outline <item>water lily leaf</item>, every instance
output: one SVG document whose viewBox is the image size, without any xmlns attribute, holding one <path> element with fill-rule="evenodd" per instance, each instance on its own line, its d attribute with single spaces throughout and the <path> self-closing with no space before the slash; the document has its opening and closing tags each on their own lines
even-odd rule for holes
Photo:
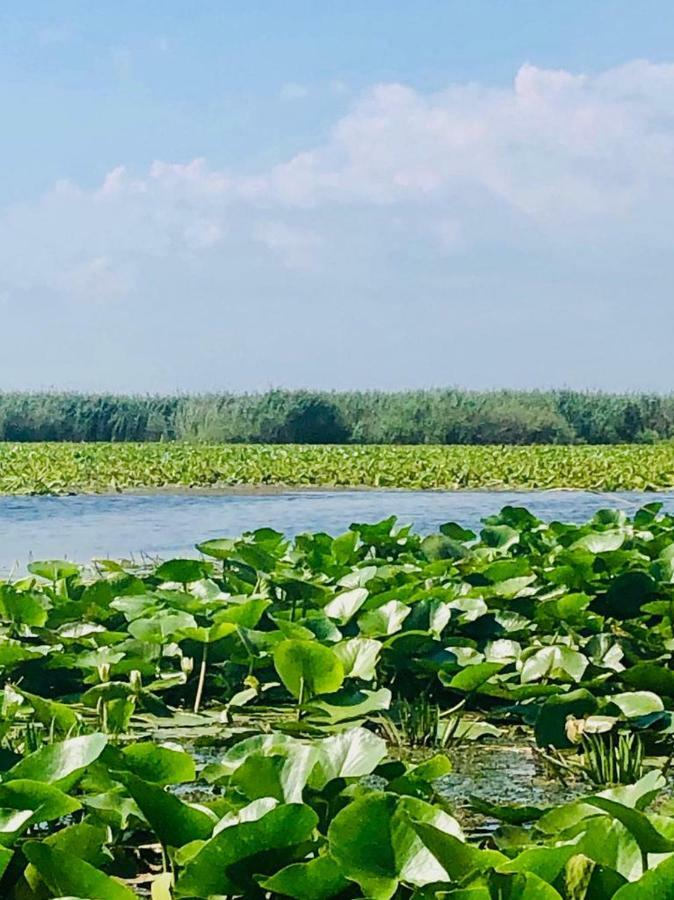
<svg viewBox="0 0 674 900">
<path fill-rule="evenodd" d="M 661 711 L 664 709 L 664 705 L 660 697 L 653 693 L 648 691 L 635 691 L 624 693 L 611 695 L 608 707 L 617 707 L 621 714 L 627 718 L 638 717 Z"/>
<path fill-rule="evenodd" d="M 421 549 L 427 560 L 432 561 L 451 559 L 461 559 L 468 556 L 468 551 L 460 541 L 440 533 L 441 534 L 430 535 L 423 539 L 421 543 Z"/>
<path fill-rule="evenodd" d="M 309 838 L 318 822 L 316 814 L 307 806 L 300 804 L 286 804 L 273 809 L 255 821 L 243 822 L 225 829 L 207 841 L 199 851 L 186 865 L 177 881 L 175 892 L 177 897 L 209 897 L 215 895 L 240 894 L 251 897 L 250 880 L 255 874 L 264 874 L 262 867 L 258 872 L 247 870 L 247 866 L 235 865 L 262 852 L 279 851 L 289 851 Z"/>
<path fill-rule="evenodd" d="M 360 637 L 356 637 L 339 643 L 332 648 L 334 653 L 342 663 L 345 677 L 358 678 L 365 681 L 372 681 L 376 676 L 376 667 L 382 647 L 381 643 L 377 640 Z"/>
<path fill-rule="evenodd" d="M 387 743 L 368 729 L 357 727 L 318 741 L 314 745 L 317 751 L 316 765 L 311 777 L 311 785 L 320 790 L 334 778 L 356 778 L 371 774 L 387 754 Z"/>
<path fill-rule="evenodd" d="M 23 851 L 30 862 L 37 870 L 55 897 L 70 895 L 93 900 L 135 900 L 135 894 L 127 887 L 117 880 L 107 875 L 88 863 L 68 853 L 50 846 L 45 843 L 30 841 L 24 845 Z"/>
<path fill-rule="evenodd" d="M 512 805 L 496 804 L 477 796 L 470 796 L 470 802 L 471 808 L 487 816 L 512 825 L 520 825 L 540 819 L 545 812 L 545 808 L 527 805 Z"/>
<path fill-rule="evenodd" d="M 313 696 L 332 693 L 340 689 L 344 676 L 343 664 L 331 649 L 314 642 L 298 640 L 287 640 L 279 644 L 274 651 L 274 664 L 278 674 L 288 691 L 296 698 Z"/>
<path fill-rule="evenodd" d="M 491 525 L 482 529 L 480 533 L 481 540 L 486 546 L 503 551 L 507 550 L 515 544 L 519 542 L 520 538 L 519 532 L 507 525 Z"/>
<path fill-rule="evenodd" d="M 553 645 L 544 647 L 525 657 L 522 657 L 521 680 L 524 684 L 544 678 L 553 678 L 564 681 L 576 682 L 580 681 L 588 665 L 588 659 L 581 653 L 563 645 Z"/>
<path fill-rule="evenodd" d="M 67 779 L 70 785 L 93 762 L 100 756 L 107 743 L 107 737 L 101 733 L 72 738 L 43 747 L 28 756 L 3 775 L 3 782 L 20 779 L 29 779 L 45 783 L 56 784 Z"/>
<path fill-rule="evenodd" d="M 79 723 L 79 716 L 70 706 L 50 699 L 43 698 L 16 687 L 15 689 L 32 707 L 35 713 L 35 718 L 49 729 L 53 725 L 61 734 L 68 734 Z"/>
<path fill-rule="evenodd" d="M 292 864 L 282 869 L 270 878 L 262 879 L 259 884 L 267 891 L 299 900 L 327 900 L 340 894 L 348 887 L 349 883 L 342 873 L 339 867 L 328 853 L 306 862 Z"/>
<path fill-rule="evenodd" d="M 613 900 L 664 900 L 674 900 L 674 857 L 670 857 L 653 868 L 647 871 L 636 881 L 621 887 L 613 896 Z"/>
<path fill-rule="evenodd" d="M 197 623 L 193 616 L 185 612 L 167 612 L 161 611 L 150 618 L 137 618 L 128 626 L 129 634 L 141 641 L 157 644 L 165 644 L 187 629 L 197 629 Z"/>
<path fill-rule="evenodd" d="M 600 900 L 605 897 L 613 897 L 617 890 L 626 883 L 626 879 L 613 869 L 603 866 L 581 853 L 576 853 L 566 864 L 563 876 L 564 896 L 570 900 Z"/>
<path fill-rule="evenodd" d="M 221 560 L 227 559 L 236 553 L 236 540 L 222 538 L 224 539 L 213 539 L 197 544 L 196 548 L 202 553 L 213 558 Z"/>
<path fill-rule="evenodd" d="M 674 671 L 654 663 L 639 663 L 624 672 L 621 676 L 622 682 L 637 690 L 649 691 L 661 696 L 674 697 Z"/>
<path fill-rule="evenodd" d="M 597 701 L 591 693 L 583 688 L 567 693 L 549 697 L 541 707 L 534 725 L 536 741 L 539 747 L 552 746 L 558 748 L 570 748 L 572 744 L 566 733 L 566 721 L 568 717 L 581 718 L 595 712 L 597 708 Z"/>
<path fill-rule="evenodd" d="M 600 532 L 594 531 L 581 537 L 570 546 L 570 550 L 586 550 L 594 554 L 604 553 L 618 550 L 624 542 L 625 538 L 625 532 L 616 530 L 608 530 Z"/>
<path fill-rule="evenodd" d="M 557 890 L 535 874 L 529 873 L 509 873 L 491 872 L 488 879 L 492 897 L 497 897 L 501 900 L 561 900 L 561 896 Z"/>
<path fill-rule="evenodd" d="M 304 705 L 308 717 L 320 724 L 326 724 L 331 725 L 368 716 L 375 712 L 383 711 L 390 708 L 392 693 L 388 688 L 382 688 L 377 691 L 355 691 L 343 690 L 337 693 L 314 699 Z"/>
<path fill-rule="evenodd" d="M 204 644 L 209 644 L 214 643 L 236 632 L 238 627 L 230 622 L 224 621 L 220 621 L 208 627 L 191 626 L 183 627 L 173 633 L 176 641 L 191 640 Z"/>
<path fill-rule="evenodd" d="M 145 741 L 124 747 L 120 755 L 125 765 L 133 774 L 142 779 L 163 786 L 194 781 L 196 777 L 195 763 L 191 755 L 183 751 L 168 747 L 158 745 L 149 741 Z"/>
<path fill-rule="evenodd" d="M 552 847 L 534 847 L 525 849 L 513 859 L 498 866 L 498 872 L 512 872 L 531 873 L 549 883 L 554 882 L 569 860 L 578 853 L 578 842 L 582 836 L 578 836 L 573 842 L 563 845 L 559 845 Z"/>
<path fill-rule="evenodd" d="M 173 884 L 173 876 L 171 872 L 165 872 L 158 875 L 153 879 L 151 887 L 151 900 L 172 900 L 172 893 L 171 889 Z"/>
<path fill-rule="evenodd" d="M 472 873 L 484 872 L 496 866 L 506 862 L 508 858 L 500 852 L 495 850 L 483 850 L 462 841 L 456 835 L 443 831 L 432 825 L 421 821 L 413 821 L 412 825 L 424 844 L 437 860 L 453 881 L 461 882 L 470 877 Z"/>
<path fill-rule="evenodd" d="M 330 618 L 336 621 L 341 625 L 346 624 L 358 611 L 364 603 L 368 596 L 368 590 L 362 587 L 358 587 L 346 592 L 339 594 L 323 608 L 324 613 Z"/>
<path fill-rule="evenodd" d="M 264 613 L 271 605 L 271 601 L 265 598 L 256 597 L 239 603 L 232 602 L 223 610 L 217 612 L 214 616 L 215 623 L 226 622 L 252 629 L 257 626 Z"/>
<path fill-rule="evenodd" d="M 430 759 L 409 769 L 389 782 L 387 790 L 398 794 L 418 797 L 422 799 L 430 799 L 434 792 L 433 782 L 451 773 L 453 769 L 451 762 L 446 756 L 438 754 Z"/>
<path fill-rule="evenodd" d="M 49 581 L 54 582 L 79 574 L 79 566 L 67 560 L 48 560 L 44 561 L 34 561 L 27 566 L 27 569 L 30 573 Z"/>
<path fill-rule="evenodd" d="M 206 568 L 203 562 L 193 559 L 171 559 L 159 565 L 155 572 L 156 577 L 163 582 L 174 582 L 185 584 L 198 581 L 202 579 L 206 572 Z"/>
<path fill-rule="evenodd" d="M 450 522 L 439 525 L 439 529 L 440 533 L 459 542 L 467 542 L 475 540 L 477 536 L 474 532 L 461 526 L 457 523 Z"/>
<path fill-rule="evenodd" d="M 495 662 L 482 662 L 474 665 L 468 665 L 450 678 L 442 671 L 439 672 L 439 677 L 442 683 L 448 688 L 466 693 L 471 693 L 477 690 L 494 675 L 501 671 L 503 664 Z"/>
<path fill-rule="evenodd" d="M 211 836 L 216 820 L 205 811 L 184 802 L 158 785 L 145 781 L 129 772 L 114 772 L 114 778 L 122 783 L 163 845 L 171 847 L 180 847 L 194 840 L 206 840 Z"/>
<path fill-rule="evenodd" d="M 378 637 L 391 635 L 401 630 L 403 623 L 411 611 L 410 607 L 396 600 L 392 600 L 375 609 L 369 610 L 361 614 L 358 619 L 358 625 L 363 636 Z"/>
<path fill-rule="evenodd" d="M 328 829 L 329 850 L 346 877 L 358 883 L 365 894 L 374 900 L 389 900 L 396 892 L 400 883 L 421 886 L 437 881 L 446 881 L 449 875 L 420 838 L 413 823 L 422 822 L 433 825 L 440 830 L 461 838 L 460 828 L 452 817 L 419 799 L 388 793 L 372 792 L 350 803 L 335 816 Z"/>
<path fill-rule="evenodd" d="M 23 810 L 30 810 L 39 814 L 39 822 L 47 822 L 67 816 L 81 809 L 81 804 L 78 799 L 72 797 L 53 785 L 28 779 L 17 779 L 0 785 L 0 807 L 6 809 Z"/>
<path fill-rule="evenodd" d="M 585 799 L 587 804 L 597 807 L 612 816 L 624 825 L 634 837 L 643 853 L 674 853 L 674 840 L 666 837 L 658 831 L 644 813 L 605 797 L 595 796 Z"/>
<path fill-rule="evenodd" d="M 0 608 L 5 618 L 12 622 L 37 627 L 42 627 L 46 624 L 51 603 L 45 595 L 34 592 L 16 590 L 10 585 L 0 585 Z"/>
</svg>

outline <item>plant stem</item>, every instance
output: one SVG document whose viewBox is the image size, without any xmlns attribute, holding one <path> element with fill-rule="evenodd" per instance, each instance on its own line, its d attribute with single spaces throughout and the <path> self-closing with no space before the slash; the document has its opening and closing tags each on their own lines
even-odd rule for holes
<svg viewBox="0 0 674 900">
<path fill-rule="evenodd" d="M 208 652 L 208 643 L 204 642 L 203 647 L 202 659 L 200 667 L 199 677 L 194 705 L 194 714 L 198 713 L 201 703 L 205 680 Z"/>
</svg>

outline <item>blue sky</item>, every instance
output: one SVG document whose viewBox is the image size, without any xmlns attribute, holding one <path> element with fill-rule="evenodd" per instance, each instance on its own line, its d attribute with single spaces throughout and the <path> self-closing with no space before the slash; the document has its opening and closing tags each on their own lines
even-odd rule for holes
<svg viewBox="0 0 674 900">
<path fill-rule="evenodd" d="M 669 2 L 574 2 L 383 0 L 220 2 L 7 2 L 0 12 L 0 100 L 4 128 L 0 151 L 0 317 L 6 337 L 0 357 L 0 387 L 138 391 L 261 389 L 271 385 L 398 388 L 441 385 L 669 390 L 674 382 L 671 237 L 674 227 L 674 17 Z"/>
</svg>

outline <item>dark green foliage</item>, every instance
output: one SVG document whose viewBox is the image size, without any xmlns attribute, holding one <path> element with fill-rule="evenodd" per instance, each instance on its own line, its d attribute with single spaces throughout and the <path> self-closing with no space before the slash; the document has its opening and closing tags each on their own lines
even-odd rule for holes
<svg viewBox="0 0 674 900">
<path fill-rule="evenodd" d="M 647 443 L 674 437 L 674 395 L 622 395 L 569 391 L 506 391 L 480 392 L 446 389 L 397 392 L 329 392 L 273 390 L 259 394 L 216 394 L 187 396 L 128 396 L 61 393 L 0 393 L 0 441 L 143 441 L 176 440 L 242 443 L 485 444 Z"/>
</svg>

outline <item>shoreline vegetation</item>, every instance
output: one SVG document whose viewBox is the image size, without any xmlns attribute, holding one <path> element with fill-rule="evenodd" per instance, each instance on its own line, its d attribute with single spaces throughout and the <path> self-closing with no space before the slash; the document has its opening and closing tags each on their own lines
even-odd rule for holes
<svg viewBox="0 0 674 900">
<path fill-rule="evenodd" d="M 653 491 L 674 489 L 674 442 L 651 445 L 583 446 L 390 446 L 190 444 L 177 442 L 131 443 L 4 443 L 0 443 L 0 494 L 44 494 L 103 493 L 149 489 L 249 489 L 376 488 L 430 490 L 527 490 L 578 489 L 596 491 Z"/>
<path fill-rule="evenodd" d="M 395 392 L 369 391 L 344 392 L 272 390 L 262 393 L 155 396 L 45 392 L 0 392 L 0 441 L 115 442 L 170 441 L 247 444 L 394 444 L 465 445 L 592 444 L 651 443 L 674 438 L 674 394 L 616 394 L 562 390 L 540 391 L 467 391 L 454 388 Z"/>
</svg>

